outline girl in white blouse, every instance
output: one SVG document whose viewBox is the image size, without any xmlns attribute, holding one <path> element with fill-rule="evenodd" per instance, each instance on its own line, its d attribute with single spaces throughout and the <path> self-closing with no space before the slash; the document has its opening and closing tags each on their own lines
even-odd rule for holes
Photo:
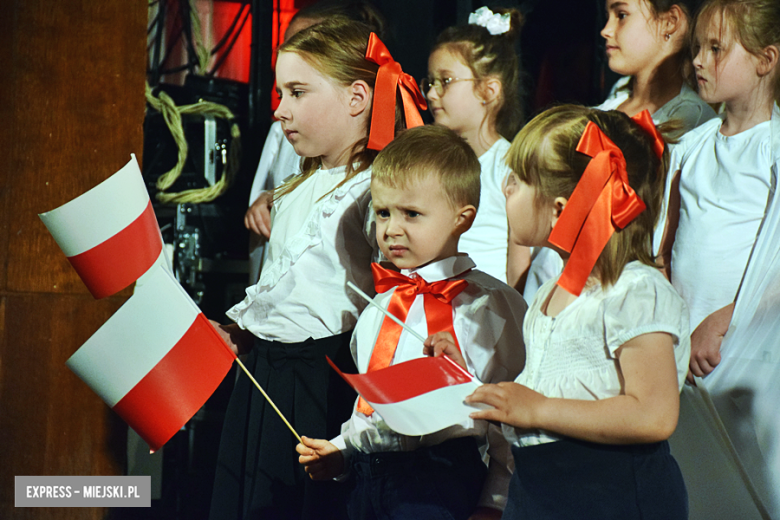
<svg viewBox="0 0 780 520">
<path fill-rule="evenodd" d="M 661 202 L 668 152 L 647 111 L 633 121 L 620 111 L 605 112 L 576 106 L 559 106 L 536 117 L 515 137 L 507 159 L 514 172 L 505 189 L 511 240 L 527 245 L 552 247 L 564 258 L 564 273 L 540 287 L 526 315 L 524 325 L 527 353 L 525 369 L 514 382 L 482 386 L 466 401 L 491 405 L 494 409 L 474 413 L 471 417 L 504 422 L 504 434 L 513 444 L 515 467 L 504 519 L 687 519 L 687 497 L 683 480 L 666 441 L 677 424 L 680 389 L 684 381 L 690 348 L 687 307 L 653 263 L 651 237 Z"/>
<path fill-rule="evenodd" d="M 355 371 L 349 348 L 351 331 L 366 302 L 345 289 L 348 281 L 367 291 L 373 291 L 370 265 L 375 251 L 366 229 L 371 165 L 378 151 L 393 138 L 401 123 L 395 107 L 397 88 L 402 88 L 407 125 L 422 124 L 415 101 L 425 107 L 415 82 L 392 60 L 381 41 L 362 23 L 335 18 L 302 30 L 280 47 L 275 74 L 282 101 L 274 114 L 297 155 L 303 156 L 302 173 L 276 189 L 272 212 L 273 225 L 267 255 L 258 283 L 248 288 L 246 298 L 227 312 L 236 323 L 218 328 L 227 342 L 238 354 L 248 354 L 247 366 L 300 435 L 329 438 L 338 434 L 340 425 L 350 416 L 355 394 L 327 365 L 326 355 L 349 371 Z M 224 420 L 210 518 L 229 519 L 256 518 L 343 518 L 341 488 L 334 483 L 315 483 L 309 480 L 297 462 L 295 446 L 297 442 L 259 392 L 243 377 L 238 377 Z"/>
</svg>

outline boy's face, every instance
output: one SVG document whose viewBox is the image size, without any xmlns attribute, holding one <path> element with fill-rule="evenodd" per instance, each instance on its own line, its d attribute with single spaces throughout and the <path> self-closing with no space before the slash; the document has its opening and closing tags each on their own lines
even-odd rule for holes
<svg viewBox="0 0 780 520">
<path fill-rule="evenodd" d="M 379 246 L 384 255 L 397 267 L 403 269 L 413 269 L 455 255 L 460 235 L 469 228 L 476 211 L 474 206 L 468 205 L 461 208 L 454 207 L 447 198 L 437 175 L 429 175 L 424 178 L 410 183 L 404 188 L 393 188 L 381 182 L 371 181 L 371 190 L 373 205 L 376 217 L 376 233 Z"/>
</svg>

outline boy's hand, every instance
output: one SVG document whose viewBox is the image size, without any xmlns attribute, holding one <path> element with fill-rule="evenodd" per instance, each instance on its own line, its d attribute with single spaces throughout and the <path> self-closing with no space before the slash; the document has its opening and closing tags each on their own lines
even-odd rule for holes
<svg viewBox="0 0 780 520">
<path fill-rule="evenodd" d="M 470 395 L 465 398 L 465 403 L 481 403 L 489 405 L 494 409 L 476 411 L 470 414 L 470 418 L 496 421 L 520 428 L 535 428 L 539 426 L 535 412 L 543 405 L 547 398 L 543 395 L 520 384 L 512 382 L 502 382 L 497 384 L 485 384 L 481 386 Z"/>
<path fill-rule="evenodd" d="M 312 439 L 304 436 L 296 447 L 296 451 L 300 454 L 299 463 L 303 464 L 305 470 L 313 480 L 330 480 L 343 474 L 345 464 L 343 455 L 339 449 L 327 440 L 317 439 Z"/>
<path fill-rule="evenodd" d="M 250 207 L 246 213 L 244 219 L 245 227 L 251 231 L 266 238 L 270 238 L 271 228 L 271 222 L 270 213 L 273 202 L 272 192 L 268 191 L 264 191 L 260 195 Z"/>
<path fill-rule="evenodd" d="M 439 332 L 427 338 L 424 343 L 423 353 L 427 356 L 438 357 L 445 354 L 463 368 L 467 370 L 466 362 L 457 346 L 455 344 L 452 335 L 448 332 Z"/>
<path fill-rule="evenodd" d="M 689 383 L 694 383 L 693 376 L 703 377 L 711 373 L 721 360 L 720 349 L 723 338 L 728 331 L 734 308 L 734 302 L 708 315 L 691 334 L 691 350 L 690 369 L 686 378 Z"/>
</svg>

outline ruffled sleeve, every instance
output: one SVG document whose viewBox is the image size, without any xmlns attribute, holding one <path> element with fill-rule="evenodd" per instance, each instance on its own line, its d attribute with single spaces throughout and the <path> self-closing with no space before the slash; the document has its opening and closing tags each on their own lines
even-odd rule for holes
<svg viewBox="0 0 780 520">
<path fill-rule="evenodd" d="M 678 379 L 681 385 L 688 368 L 690 352 L 689 313 L 685 303 L 672 286 L 659 272 L 651 267 L 635 265 L 627 266 L 617 286 L 610 296 L 604 300 L 604 324 L 606 345 L 610 355 L 615 358 L 615 352 L 624 344 L 632 339 L 644 334 L 661 332 L 670 334 L 673 338 L 678 369 Z"/>
</svg>

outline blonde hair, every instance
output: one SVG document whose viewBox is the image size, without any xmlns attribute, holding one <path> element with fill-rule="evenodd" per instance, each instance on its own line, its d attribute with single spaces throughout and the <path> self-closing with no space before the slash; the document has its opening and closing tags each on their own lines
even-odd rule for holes
<svg viewBox="0 0 780 520">
<path fill-rule="evenodd" d="M 372 171 L 372 180 L 394 188 L 405 188 L 410 184 L 432 175 L 438 176 L 445 195 L 454 208 L 469 204 L 478 209 L 480 193 L 480 178 L 481 166 L 474 152 L 467 142 L 450 129 L 437 125 L 426 125 L 403 131 L 377 155 Z"/>
<path fill-rule="evenodd" d="M 537 207 L 550 203 L 557 197 L 570 198 L 591 158 L 575 150 L 589 120 L 593 122 L 621 149 L 626 161 L 629 183 L 647 208 L 623 229 L 617 229 L 599 256 L 594 269 L 598 274 L 604 287 L 615 283 L 627 263 L 636 260 L 651 266 L 656 266 L 652 253 L 652 237 L 661 207 L 669 158 L 667 147 L 660 160 L 654 152 L 652 137 L 622 112 L 614 111 L 607 112 L 574 105 L 562 105 L 550 109 L 537 116 L 524 127 L 513 140 L 507 155 L 507 163 L 519 180 L 537 189 Z M 664 132 L 669 128 L 663 125 L 659 128 Z"/>
<path fill-rule="evenodd" d="M 522 91 L 520 72 L 520 63 L 514 45 L 519 38 L 523 20 L 521 13 L 517 9 L 505 8 L 495 8 L 492 12 L 510 15 L 510 31 L 499 35 L 491 35 L 485 27 L 473 24 L 449 27 L 440 34 L 431 52 L 441 49 L 445 49 L 459 57 L 477 80 L 474 88 L 478 92 L 485 79 L 496 78 L 501 82 L 501 95 L 495 109 L 487 117 L 494 117 L 496 130 L 504 137 L 511 140 L 523 122 Z"/>
<path fill-rule="evenodd" d="M 747 52 L 761 59 L 764 48 L 773 45 L 780 47 L 780 2 L 776 0 L 710 0 L 702 8 L 696 21 L 695 31 L 697 43 L 694 45 L 695 55 L 698 51 L 701 31 L 706 31 L 716 16 L 720 15 L 721 25 L 720 30 L 722 35 L 731 36 L 744 47 Z M 780 102 L 780 74 L 776 65 L 773 89 L 773 99 Z"/>
<path fill-rule="evenodd" d="M 279 48 L 279 52 L 291 52 L 297 54 L 314 68 L 340 85 L 348 86 L 357 81 L 365 81 L 373 93 L 379 65 L 365 58 L 368 41 L 371 31 L 365 24 L 339 16 L 334 16 L 328 19 L 304 29 L 293 36 Z M 378 151 L 366 148 L 368 140 L 368 127 L 366 137 L 354 143 L 346 168 L 346 176 L 339 186 L 371 166 Z M 273 194 L 276 199 L 292 191 L 321 166 L 322 162 L 320 157 L 305 157 L 302 162 L 301 173 L 277 188 Z M 403 123 L 402 112 L 396 107 L 396 131 L 401 130 Z"/>
</svg>

